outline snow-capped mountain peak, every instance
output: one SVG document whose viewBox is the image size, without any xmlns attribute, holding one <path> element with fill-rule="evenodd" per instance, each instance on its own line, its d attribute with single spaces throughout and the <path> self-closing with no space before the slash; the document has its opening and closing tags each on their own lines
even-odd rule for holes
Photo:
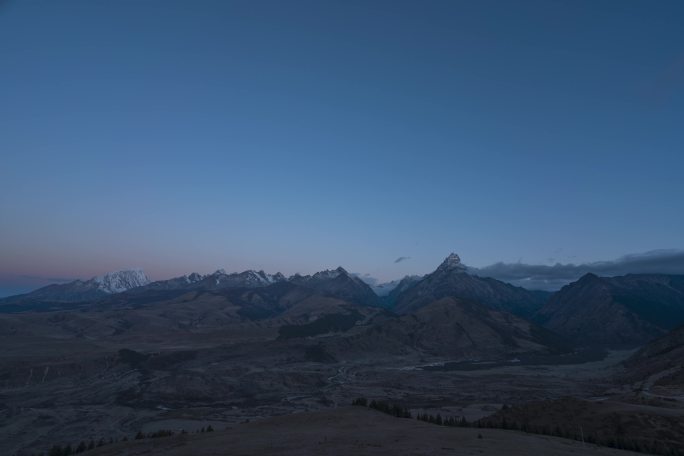
<svg viewBox="0 0 684 456">
<path fill-rule="evenodd" d="M 200 281 L 204 279 L 205 276 L 195 272 L 192 273 L 184 276 L 186 283 L 195 283 Z"/>
<path fill-rule="evenodd" d="M 135 269 L 112 272 L 93 278 L 92 281 L 97 285 L 97 289 L 110 294 L 123 292 L 130 289 L 146 285 L 152 282 L 141 269 Z"/>
<path fill-rule="evenodd" d="M 264 272 L 263 270 L 257 271 L 251 270 L 246 271 L 247 281 L 260 284 L 269 284 L 273 282 L 272 277 Z"/>
<path fill-rule="evenodd" d="M 223 269 L 219 269 L 208 276 L 202 277 L 202 279 L 210 278 L 213 282 L 214 286 L 221 288 L 230 287 L 255 287 L 266 286 L 286 279 L 280 272 L 272 275 L 266 273 L 262 270 L 257 271 L 253 270 L 248 270 L 241 272 L 236 272 L 228 273 Z"/>
</svg>

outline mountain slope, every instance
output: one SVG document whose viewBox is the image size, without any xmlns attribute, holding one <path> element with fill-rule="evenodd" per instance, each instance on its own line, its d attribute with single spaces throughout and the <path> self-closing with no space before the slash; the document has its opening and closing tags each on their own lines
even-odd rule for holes
<svg viewBox="0 0 684 456">
<path fill-rule="evenodd" d="M 416 276 L 418 275 L 408 276 L 408 275 L 403 278 L 385 295 L 380 297 L 385 307 L 389 308 L 393 308 L 397 301 L 398 296 L 405 291 L 417 283 L 425 277 L 421 276 Z"/>
<path fill-rule="evenodd" d="M 363 305 L 374 306 L 380 305 L 380 300 L 373 290 L 364 281 L 353 275 L 348 273 L 345 269 L 339 267 L 334 270 L 325 270 L 308 276 L 295 275 L 289 278 L 289 282 L 312 289 L 325 296 L 330 296 Z"/>
<path fill-rule="evenodd" d="M 424 306 L 412 313 L 389 318 L 372 326 L 361 334 L 348 338 L 341 347 L 331 348 L 342 356 L 346 353 L 355 354 L 384 352 L 398 355 L 414 352 L 435 356 L 447 356 L 454 360 L 477 360 L 481 359 L 496 360 L 507 359 L 516 354 L 527 353 L 559 353 L 566 349 L 556 336 L 528 321 L 503 311 L 498 311 L 475 302 L 449 297 L 445 297 Z"/>
<path fill-rule="evenodd" d="M 627 378 L 632 381 L 644 381 L 642 387 L 646 389 L 655 386 L 677 387 L 684 392 L 684 326 L 680 326 L 645 346 L 623 363 L 627 369 Z"/>
<path fill-rule="evenodd" d="M 632 456 L 638 453 L 590 445 L 566 439 L 496 429 L 458 428 L 434 425 L 415 420 L 397 418 L 362 407 L 344 407 L 312 412 L 308 411 L 239 424 L 216 432 L 176 435 L 168 438 L 133 440 L 100 447 L 88 452 L 94 456 L 144 455 L 153 456 L 182 456 L 234 454 L 238 455 L 293 456 L 325 455 L 330 456 L 362 455 L 366 456 L 429 455 L 451 454 L 493 456 L 525 456 L 536 454 L 547 456 Z"/>
<path fill-rule="evenodd" d="M 48 285 L 26 294 L 8 297 L 0 300 L 0 305 L 15 304 L 22 304 L 36 302 L 77 302 L 100 299 L 112 294 L 120 293 L 128 290 L 144 286 L 150 283 L 149 279 L 141 269 L 132 269 L 113 272 L 100 276 L 94 277 L 86 281 L 76 280 L 68 283 Z"/>
<path fill-rule="evenodd" d="M 469 274 L 457 255 L 452 253 L 444 261 L 433 273 L 429 274 L 419 281 L 405 289 L 396 296 L 396 304 L 394 308 L 398 313 L 409 313 L 443 297 L 452 297 L 475 301 L 482 303 L 493 309 L 502 310 L 524 317 L 528 317 L 534 314 L 544 303 L 544 298 L 540 294 L 490 278 L 483 278 Z"/>
<path fill-rule="evenodd" d="M 678 276 L 647 274 L 634 274 L 610 278 L 587 274 L 579 280 L 564 287 L 552 296 L 548 303 L 539 311 L 535 318 L 548 328 L 584 345 L 606 345 L 625 346 L 642 344 L 662 335 L 670 329 L 684 322 L 684 276 Z"/>
</svg>

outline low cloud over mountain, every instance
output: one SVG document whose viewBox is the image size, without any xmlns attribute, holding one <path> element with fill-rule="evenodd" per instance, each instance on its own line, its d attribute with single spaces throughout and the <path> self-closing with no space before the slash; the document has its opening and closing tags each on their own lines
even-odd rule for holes
<svg viewBox="0 0 684 456">
<path fill-rule="evenodd" d="M 613 261 L 605 261 L 581 264 L 572 264 L 538 265 L 519 263 L 498 263 L 481 268 L 469 268 L 469 272 L 482 276 L 491 277 L 530 289 L 556 290 L 590 272 L 600 276 L 614 276 L 636 273 L 684 274 L 684 250 L 655 250 L 643 253 L 626 255 Z"/>
</svg>

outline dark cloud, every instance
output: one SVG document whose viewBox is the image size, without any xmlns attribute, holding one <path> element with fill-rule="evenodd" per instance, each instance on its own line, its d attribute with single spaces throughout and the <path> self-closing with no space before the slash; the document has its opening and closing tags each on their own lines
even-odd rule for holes
<svg viewBox="0 0 684 456">
<path fill-rule="evenodd" d="M 504 263 L 498 263 L 482 268 L 468 268 L 472 273 L 477 275 L 491 277 L 530 289 L 556 290 L 590 272 L 602 276 L 616 276 L 634 273 L 684 274 L 684 251 L 678 250 L 656 250 L 644 253 L 627 255 L 616 260 L 579 264 L 534 265 L 521 263 L 508 264 Z"/>
<path fill-rule="evenodd" d="M 394 263 L 399 263 L 403 261 L 405 261 L 411 259 L 411 257 L 401 256 L 394 261 Z"/>
</svg>

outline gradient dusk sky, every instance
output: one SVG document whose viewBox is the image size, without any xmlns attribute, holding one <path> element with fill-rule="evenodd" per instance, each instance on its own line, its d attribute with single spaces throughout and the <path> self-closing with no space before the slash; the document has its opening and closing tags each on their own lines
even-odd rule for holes
<svg viewBox="0 0 684 456">
<path fill-rule="evenodd" d="M 451 251 L 458 252 L 466 263 L 480 268 L 499 261 L 539 264 L 609 260 L 631 253 L 684 247 L 684 2 L 680 1 L 271 1 L 186 1 L 0 0 L 0 295 L 21 291 L 56 279 L 81 278 L 128 267 L 140 267 L 157 280 L 194 271 L 261 269 L 302 274 L 337 266 L 383 279 L 430 271 Z"/>
</svg>

